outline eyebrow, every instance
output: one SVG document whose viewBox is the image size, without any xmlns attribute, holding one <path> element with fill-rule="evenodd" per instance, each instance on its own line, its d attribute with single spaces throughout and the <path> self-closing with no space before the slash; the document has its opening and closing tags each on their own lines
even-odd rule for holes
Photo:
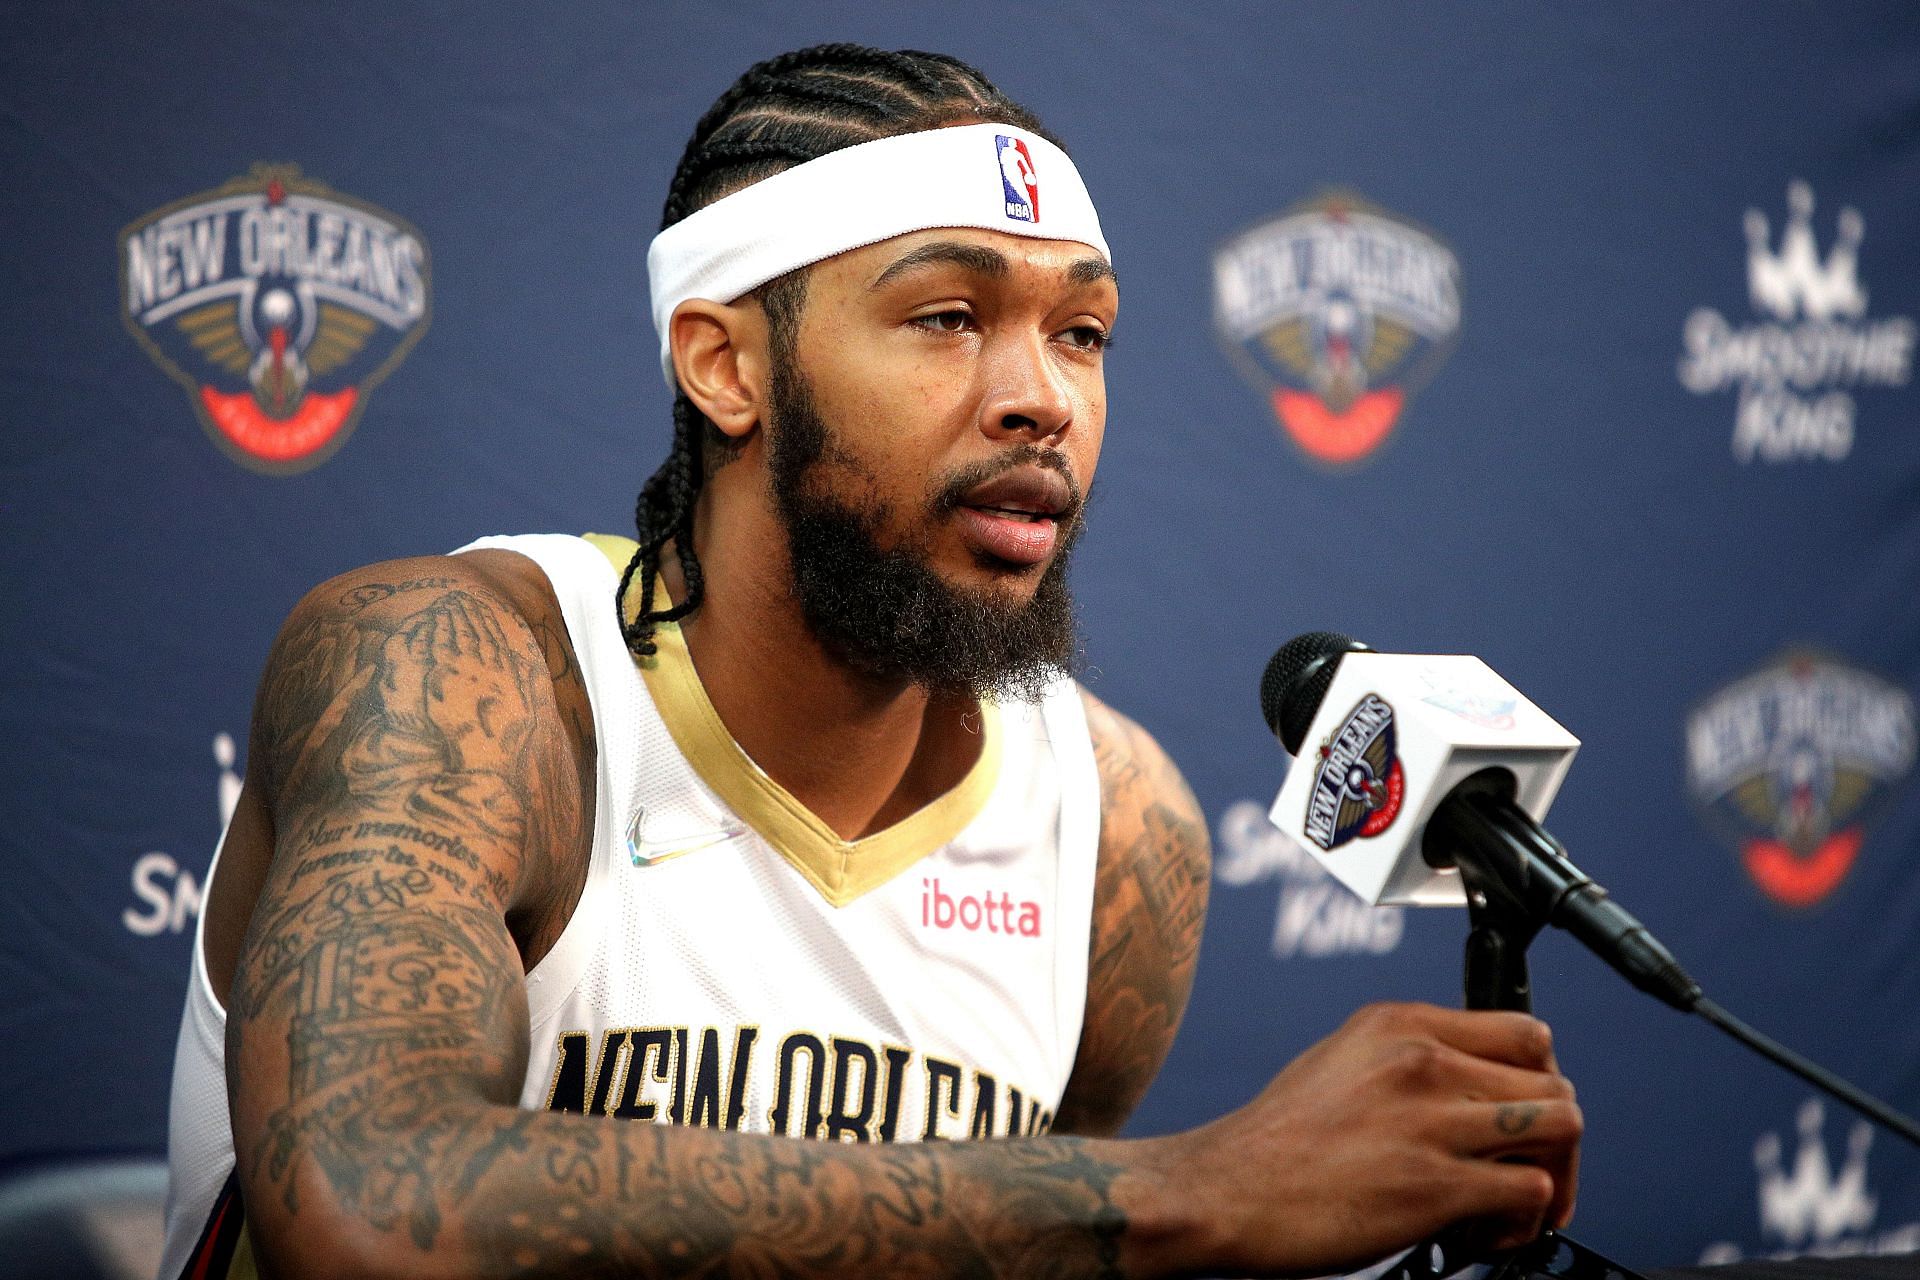
<svg viewBox="0 0 1920 1280">
<path fill-rule="evenodd" d="M 1005 280 L 1013 270 L 1007 256 L 992 248 L 966 242 L 934 241 L 916 247 L 892 262 L 868 287 L 871 292 L 911 272 L 937 265 L 955 266 L 993 280 Z M 1072 262 L 1068 269 L 1068 281 L 1075 286 L 1083 286 L 1105 280 L 1117 283 L 1117 278 L 1110 264 L 1100 257 L 1083 257 Z"/>
<path fill-rule="evenodd" d="M 914 248 L 892 262 L 870 286 L 870 290 L 876 290 L 905 274 L 933 265 L 952 265 L 997 280 L 1011 275 L 1011 266 L 1007 258 L 997 250 L 980 245 L 949 241 L 933 241 Z"/>
<path fill-rule="evenodd" d="M 1106 281 L 1118 286 L 1117 275 L 1112 267 L 1105 259 L 1098 257 L 1083 257 L 1075 260 L 1070 266 L 1068 273 L 1070 283 L 1077 286 L 1083 286 Z"/>
</svg>

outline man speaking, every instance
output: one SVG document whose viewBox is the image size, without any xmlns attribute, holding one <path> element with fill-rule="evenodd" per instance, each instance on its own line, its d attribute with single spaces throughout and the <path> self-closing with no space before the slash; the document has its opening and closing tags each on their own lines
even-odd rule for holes
<svg viewBox="0 0 1920 1280">
<path fill-rule="evenodd" d="M 1571 1213 L 1581 1120 L 1542 1024 L 1521 1015 L 1377 1005 L 1300 1057 L 1242 1108 L 1191 1132 L 1138 1141 L 1113 1138 L 1159 1068 L 1186 1004 L 1206 903 L 1205 824 L 1179 774 L 1145 732 L 1077 687 L 1066 569 L 1107 424 L 1103 363 L 1119 303 L 1112 258 L 1086 187 L 1059 142 L 971 67 L 939 55 L 828 44 L 756 64 L 701 117 L 673 179 L 649 265 L 663 370 L 675 391 L 673 450 L 639 495 L 637 538 L 486 537 L 458 553 L 371 565 L 321 585 L 295 606 L 270 654 L 256 704 L 245 788 L 212 877 L 181 1036 L 173 1099 L 167 1276 L 1042 1275 L 1311 1274 L 1371 1261 L 1453 1222 L 1476 1222 L 1487 1244 L 1516 1244 Z"/>
</svg>

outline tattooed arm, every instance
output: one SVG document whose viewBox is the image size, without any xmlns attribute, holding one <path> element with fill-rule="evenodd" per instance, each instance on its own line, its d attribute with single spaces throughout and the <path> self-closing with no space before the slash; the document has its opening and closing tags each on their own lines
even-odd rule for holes
<svg viewBox="0 0 1920 1280">
<path fill-rule="evenodd" d="M 1190 989 L 1207 905 L 1210 861 L 1204 817 L 1182 776 L 1158 744 L 1137 725 L 1089 694 L 1083 694 L 1102 787 L 1102 825 L 1093 915 L 1087 1005 L 1078 1056 L 1056 1120 L 1055 1131 L 1107 1136 L 1117 1133 L 1157 1074 L 1178 1028 Z"/>
<path fill-rule="evenodd" d="M 853 1146 L 516 1109 L 529 1049 L 524 973 L 570 910 L 584 864 L 593 746 L 551 600 L 471 556 L 382 567 L 329 583 L 298 605 L 274 647 L 257 705 L 240 847 L 259 843 L 261 866 L 232 883 L 261 886 L 231 968 L 227 1054 L 232 1132 L 251 1239 L 264 1273 L 279 1276 L 881 1275 L 1073 1277 L 1213 1273 L 1321 1273 L 1382 1254 L 1458 1217 L 1500 1211 L 1537 1217 L 1552 1191 L 1542 1170 L 1494 1163 L 1494 1155 L 1564 1147 L 1568 1105 L 1549 1098 L 1523 1127 L 1495 1122 L 1493 1103 L 1529 1103 L 1552 1092 L 1538 1023 L 1516 1016 L 1397 1010 L 1365 1019 L 1306 1054 L 1250 1106 L 1191 1133 L 1137 1142 L 1066 1136 L 988 1142 Z M 1108 1033 L 1169 1036 L 1192 959 L 1199 863 L 1167 883 L 1138 860 L 1104 891 L 1102 987 L 1117 993 L 1157 962 L 1181 975 Z M 1082 1083 L 1088 1127 L 1118 1123 L 1164 1046 Z M 1121 935 L 1143 912 L 1184 923 L 1142 950 Z M 1409 1134 L 1474 1156 L 1421 1163 Z M 1132 844 L 1145 860 L 1156 836 L 1147 805 Z M 1091 1095 L 1122 1090 L 1123 1106 Z"/>
<path fill-rule="evenodd" d="M 862 1148 L 515 1109 L 529 1052 L 524 972 L 570 911 L 587 855 L 593 743 L 551 601 L 469 556 L 378 566 L 317 588 L 295 609 L 273 649 L 256 708 L 246 827 L 228 850 L 233 885 L 261 886 L 230 968 L 227 1064 L 237 1167 L 256 1253 L 271 1275 L 873 1274 L 1090 1276 L 1119 1273 L 1124 1243 L 1155 1239 L 1157 1173 L 1113 1144 L 1063 1140 Z M 259 844 L 258 868 L 247 867 L 247 844 Z"/>
</svg>

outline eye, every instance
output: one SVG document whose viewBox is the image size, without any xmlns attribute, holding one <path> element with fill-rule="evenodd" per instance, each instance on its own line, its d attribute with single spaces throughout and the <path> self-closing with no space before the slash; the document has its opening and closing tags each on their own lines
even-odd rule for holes
<svg viewBox="0 0 1920 1280">
<path fill-rule="evenodd" d="M 1082 350 L 1093 352 L 1103 351 L 1111 345 L 1112 341 L 1111 335 L 1101 327 L 1093 325 L 1073 326 L 1064 333 L 1069 345 Z"/>
<path fill-rule="evenodd" d="M 935 332 L 950 333 L 962 332 L 972 326 L 974 318 L 968 310 L 956 308 L 940 312 L 913 317 L 912 323 Z"/>
</svg>

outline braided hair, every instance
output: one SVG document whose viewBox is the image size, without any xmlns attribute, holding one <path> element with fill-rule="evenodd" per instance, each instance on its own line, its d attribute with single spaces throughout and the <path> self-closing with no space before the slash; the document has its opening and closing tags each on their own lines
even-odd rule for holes
<svg viewBox="0 0 1920 1280">
<path fill-rule="evenodd" d="M 724 196 L 787 169 L 837 150 L 884 137 L 962 123 L 995 122 L 1013 125 L 1058 143 L 1030 112 L 1008 98 L 973 67 L 946 55 L 833 43 L 782 54 L 751 66 L 700 118 L 676 169 L 663 210 L 662 229 Z M 704 576 L 693 543 L 694 512 L 699 494 L 711 472 L 731 457 L 738 447 L 712 424 L 683 391 L 676 388 L 671 451 L 639 492 L 635 515 L 639 545 L 621 578 L 617 598 L 625 641 L 636 656 L 653 654 L 655 626 L 691 614 L 704 599 Z M 770 340 L 776 353 L 789 356 L 805 294 L 805 267 L 763 285 L 754 293 L 768 316 Z M 686 581 L 684 600 L 667 608 L 653 608 L 662 548 L 672 539 Z M 626 622 L 623 602 L 636 572 L 640 578 L 638 615 Z"/>
</svg>

